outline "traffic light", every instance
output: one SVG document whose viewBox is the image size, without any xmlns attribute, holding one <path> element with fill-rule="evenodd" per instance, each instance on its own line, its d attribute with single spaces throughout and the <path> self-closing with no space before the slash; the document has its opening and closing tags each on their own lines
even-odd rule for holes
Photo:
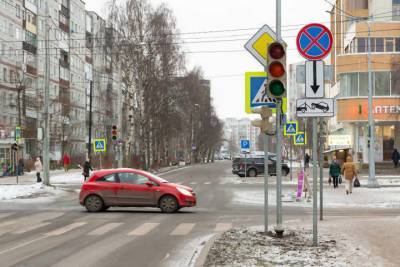
<svg viewBox="0 0 400 267">
<path fill-rule="evenodd" d="M 281 98 L 286 97 L 287 94 L 286 89 L 287 80 L 286 65 L 286 45 L 282 42 L 273 42 L 268 46 L 267 63 L 267 72 L 268 76 L 266 86 L 270 97 Z"/>
<path fill-rule="evenodd" d="M 114 125 L 112 127 L 112 140 L 115 141 L 117 140 L 117 127 L 118 126 Z"/>
<path fill-rule="evenodd" d="M 18 146 L 15 142 L 11 147 L 12 150 L 17 151 L 18 150 Z"/>
<path fill-rule="evenodd" d="M 254 120 L 250 123 L 255 127 L 256 127 L 260 128 L 261 132 L 262 132 L 269 135 L 273 135 L 275 132 L 275 127 L 273 124 L 274 117 L 272 117 L 272 109 L 266 106 L 262 106 L 262 107 L 254 109 L 252 109 L 252 113 L 257 113 L 261 115 L 261 120 Z"/>
</svg>

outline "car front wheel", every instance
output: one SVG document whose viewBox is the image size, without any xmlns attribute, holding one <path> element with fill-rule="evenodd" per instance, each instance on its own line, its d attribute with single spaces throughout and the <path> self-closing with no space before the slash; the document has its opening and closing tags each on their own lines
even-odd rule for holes
<svg viewBox="0 0 400 267">
<path fill-rule="evenodd" d="M 85 205 L 86 209 L 90 212 L 98 212 L 103 210 L 104 206 L 103 200 L 98 196 L 96 195 L 89 195 L 85 200 Z"/>
<path fill-rule="evenodd" d="M 250 169 L 248 172 L 248 176 L 251 177 L 256 177 L 257 175 L 257 173 L 255 169 Z"/>
<path fill-rule="evenodd" d="M 159 202 L 159 206 L 162 212 L 167 213 L 173 213 L 177 211 L 179 207 L 178 204 L 178 203 L 175 197 L 168 195 L 163 197 L 162 197 Z"/>
</svg>

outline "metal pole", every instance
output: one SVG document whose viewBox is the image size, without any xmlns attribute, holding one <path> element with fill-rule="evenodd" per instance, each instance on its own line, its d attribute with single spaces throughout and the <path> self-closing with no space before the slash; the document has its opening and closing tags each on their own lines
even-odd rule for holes
<svg viewBox="0 0 400 267">
<path fill-rule="evenodd" d="M 244 151 L 245 157 L 245 168 L 244 173 L 245 171 L 245 178 L 244 176 L 245 180 L 244 178 L 245 181 L 247 177 L 247 155 L 246 151 Z"/>
<path fill-rule="evenodd" d="M 289 146 L 290 151 L 289 156 L 290 157 L 289 161 L 290 167 L 289 165 L 290 169 L 290 181 L 293 181 L 293 174 L 292 159 L 292 153 L 293 147 L 291 138 L 289 138 L 289 144 L 290 148 Z"/>
<path fill-rule="evenodd" d="M 92 140 L 92 111 L 93 93 L 93 81 L 90 81 L 90 85 L 89 102 L 89 122 L 88 139 L 88 156 L 89 162 L 91 158 Z"/>
<path fill-rule="evenodd" d="M 368 112 L 369 132 L 370 136 L 369 159 L 369 172 L 368 187 L 378 187 L 379 185 L 376 179 L 375 174 L 375 160 L 374 156 L 375 152 L 375 129 L 373 113 L 373 102 L 372 81 L 372 77 L 371 54 L 371 32 L 370 25 L 368 21 L 366 21 L 368 28 Z"/>
<path fill-rule="evenodd" d="M 281 41 L 282 37 L 281 36 L 281 0 L 276 0 L 276 32 L 277 40 L 280 41 Z"/>
<path fill-rule="evenodd" d="M 45 66 L 45 81 L 44 104 L 44 111 L 45 127 L 44 131 L 43 154 L 43 181 L 45 185 L 49 186 L 50 184 L 49 170 L 50 166 L 49 150 L 50 144 L 50 133 L 49 129 L 50 125 L 49 120 L 49 91 L 50 73 L 50 69 L 49 46 L 49 29 L 48 20 L 49 12 L 48 5 L 47 2 L 45 8 L 46 12 L 45 25 Z"/>
<path fill-rule="evenodd" d="M 317 214 L 318 210 L 317 204 L 318 206 L 317 199 L 318 195 L 317 188 L 317 138 L 317 119 L 318 118 L 314 117 L 312 118 L 313 122 L 313 151 L 312 155 L 313 167 L 313 216 L 313 245 L 316 246 L 318 245 L 317 226 L 318 220 L 318 216 Z"/>
<path fill-rule="evenodd" d="M 276 122 L 276 176 L 277 180 L 276 185 L 276 220 L 277 224 L 275 230 L 276 234 L 281 237 L 284 231 L 282 224 L 282 168 L 281 164 L 282 152 L 281 146 L 282 140 L 281 121 L 282 107 L 282 103 L 281 99 L 277 99 L 276 108 L 276 115 L 277 113 Z"/>
<path fill-rule="evenodd" d="M 268 149 L 269 143 L 269 136 L 266 134 L 264 134 L 264 203 L 264 225 L 265 223 L 264 233 L 267 234 L 268 232 L 268 221 L 269 223 L 268 214 L 268 186 L 269 188 L 268 182 L 269 168 L 268 164 L 269 160 L 268 153 L 269 147 Z"/>
<path fill-rule="evenodd" d="M 123 113 L 122 108 L 122 93 L 121 86 L 118 91 L 118 127 L 120 130 L 120 136 L 121 142 L 118 142 L 117 147 L 118 145 L 118 168 L 122 168 L 123 166 L 123 138 L 122 123 L 123 125 L 122 116 Z M 121 76 L 119 76 L 119 81 L 121 80 Z M 120 72 L 119 70 L 119 74 L 121 74 Z"/>
<path fill-rule="evenodd" d="M 324 135 L 323 128 L 323 120 L 324 119 L 320 118 L 320 133 L 319 131 L 320 139 L 319 137 L 320 145 L 319 144 L 320 152 L 319 164 L 320 170 L 320 219 L 322 222 L 323 218 L 323 163 L 324 165 L 323 158 L 323 151 L 324 147 L 323 136 Z"/>
</svg>

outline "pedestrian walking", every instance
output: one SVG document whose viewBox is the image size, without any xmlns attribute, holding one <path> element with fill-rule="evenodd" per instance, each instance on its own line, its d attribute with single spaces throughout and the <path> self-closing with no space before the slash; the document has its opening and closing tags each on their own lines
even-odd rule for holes
<svg viewBox="0 0 400 267">
<path fill-rule="evenodd" d="M 394 149 L 394 150 L 392 154 L 392 158 L 394 165 L 395 168 L 397 168 L 399 163 L 400 158 L 400 154 L 397 149 Z"/>
<path fill-rule="evenodd" d="M 37 157 L 35 162 L 34 165 L 36 173 L 37 179 L 37 183 L 42 182 L 41 175 L 41 173 L 43 169 L 41 161 L 39 157 Z"/>
<path fill-rule="evenodd" d="M 338 161 L 337 160 L 336 156 L 333 156 L 332 159 L 332 161 L 329 166 L 329 176 L 332 177 L 334 188 L 338 188 L 339 180 L 339 178 L 341 171 L 340 165 Z"/>
<path fill-rule="evenodd" d="M 24 173 L 24 161 L 21 157 L 18 162 L 18 166 L 17 169 L 18 175 L 23 175 Z"/>
<path fill-rule="evenodd" d="M 304 162 L 304 164 L 305 168 L 309 168 L 310 158 L 310 157 L 307 152 L 305 155 Z"/>
<path fill-rule="evenodd" d="M 357 177 L 357 172 L 356 167 L 353 161 L 351 156 L 347 156 L 346 161 L 343 166 L 342 171 L 343 176 L 344 174 L 345 180 L 346 190 L 346 194 L 352 193 L 353 183 L 354 176 L 355 177 Z"/>
<path fill-rule="evenodd" d="M 65 153 L 63 157 L 63 161 L 64 169 L 65 172 L 68 172 L 69 167 L 71 160 L 69 156 L 67 156 L 69 155 Z"/>
<path fill-rule="evenodd" d="M 87 159 L 84 164 L 83 169 L 83 173 L 82 173 L 84 177 L 85 182 L 86 180 L 90 175 L 90 171 L 94 171 L 93 170 L 91 166 L 90 161 L 91 160 Z"/>
</svg>

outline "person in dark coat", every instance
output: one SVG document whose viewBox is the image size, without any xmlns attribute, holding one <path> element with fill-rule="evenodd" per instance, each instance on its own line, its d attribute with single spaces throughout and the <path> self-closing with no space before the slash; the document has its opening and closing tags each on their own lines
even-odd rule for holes
<svg viewBox="0 0 400 267">
<path fill-rule="evenodd" d="M 310 158 L 310 157 L 307 152 L 305 155 L 304 162 L 304 164 L 305 168 L 309 168 Z"/>
<path fill-rule="evenodd" d="M 332 161 L 329 166 L 329 176 L 332 177 L 334 186 L 334 188 L 338 188 L 339 177 L 341 172 L 340 164 L 339 163 L 336 158 L 336 156 L 333 156 L 332 159 Z"/>
<path fill-rule="evenodd" d="M 21 157 L 18 162 L 18 168 L 17 166 L 18 175 L 23 175 L 24 173 L 24 161 Z"/>
<path fill-rule="evenodd" d="M 83 169 L 83 174 L 85 182 L 86 180 L 90 175 L 90 171 L 93 171 L 92 166 L 91 168 L 90 160 L 87 159 L 84 164 Z"/>
<path fill-rule="evenodd" d="M 392 154 L 392 158 L 394 165 L 395 168 L 397 168 L 399 163 L 400 157 L 400 155 L 397 149 L 394 149 L 393 153 Z"/>
</svg>

